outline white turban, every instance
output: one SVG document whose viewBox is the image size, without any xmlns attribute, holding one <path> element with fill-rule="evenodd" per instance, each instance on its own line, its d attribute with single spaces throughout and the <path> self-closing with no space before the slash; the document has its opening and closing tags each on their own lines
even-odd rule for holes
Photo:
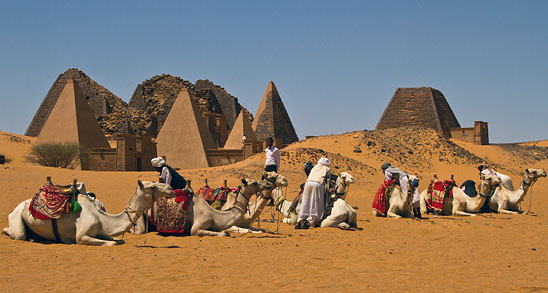
<svg viewBox="0 0 548 293">
<path fill-rule="evenodd" d="M 157 158 L 153 158 L 151 161 L 153 167 L 159 167 L 157 168 L 164 166 L 166 164 L 165 160 L 161 157 L 155 157 Z"/>
<path fill-rule="evenodd" d="M 318 160 L 318 164 L 324 165 L 326 166 L 330 166 L 330 162 L 328 158 L 324 157 L 323 157 Z"/>
</svg>

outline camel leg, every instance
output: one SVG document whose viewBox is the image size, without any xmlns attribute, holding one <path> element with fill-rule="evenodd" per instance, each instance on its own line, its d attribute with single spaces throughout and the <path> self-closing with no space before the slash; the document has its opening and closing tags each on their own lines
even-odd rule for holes
<svg viewBox="0 0 548 293">
<path fill-rule="evenodd" d="M 206 236 L 212 236 L 223 237 L 230 236 L 230 234 L 228 232 L 224 231 L 219 232 L 206 230 L 201 229 L 197 229 L 194 234 L 191 235 L 196 236 L 201 236 L 199 237 Z"/>
<path fill-rule="evenodd" d="M 26 206 L 24 201 L 19 204 L 8 216 L 8 226 L 3 229 L 2 233 L 7 235 L 11 238 L 17 240 L 27 240 L 27 237 L 22 213 Z"/>
<path fill-rule="evenodd" d="M 125 242 L 122 240 L 104 240 L 92 237 L 85 235 L 81 237 L 80 236 L 80 240 L 76 242 L 78 243 L 76 244 L 83 245 L 106 246 L 111 246 L 119 244 L 123 244 Z"/>
<path fill-rule="evenodd" d="M 340 223 L 344 223 L 343 227 L 347 229 L 351 227 L 346 223 L 345 222 L 346 218 L 346 214 L 338 214 L 336 215 L 332 214 L 322 221 L 320 226 L 323 228 L 324 227 L 338 227 L 342 229 L 345 229 L 338 225 L 342 224 Z"/>
<path fill-rule="evenodd" d="M 224 231 L 230 233 L 261 233 L 265 231 L 262 229 L 255 229 L 251 227 L 252 228 L 242 228 L 237 226 L 233 226 L 229 228 L 222 231 Z"/>
<path fill-rule="evenodd" d="M 507 210 L 503 209 L 499 209 L 498 213 L 505 214 L 512 214 L 510 215 L 518 214 L 518 212 Z"/>
<path fill-rule="evenodd" d="M 453 211 L 453 216 L 477 216 L 474 214 L 469 213 L 462 211 Z"/>
<path fill-rule="evenodd" d="M 390 211 L 387 212 L 387 217 L 396 218 L 398 219 L 403 218 L 401 216 L 394 213 Z"/>
</svg>

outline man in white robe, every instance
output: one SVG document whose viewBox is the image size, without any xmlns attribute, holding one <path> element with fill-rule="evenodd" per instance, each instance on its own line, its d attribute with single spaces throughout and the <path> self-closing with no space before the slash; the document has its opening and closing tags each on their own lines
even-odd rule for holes
<svg viewBox="0 0 548 293">
<path fill-rule="evenodd" d="M 295 229 L 308 229 L 309 227 L 320 226 L 325 206 L 325 197 L 327 185 L 327 181 L 331 174 L 329 166 L 330 166 L 330 162 L 326 157 L 322 157 L 318 162 L 311 170 L 304 187 L 298 219 Z"/>
</svg>

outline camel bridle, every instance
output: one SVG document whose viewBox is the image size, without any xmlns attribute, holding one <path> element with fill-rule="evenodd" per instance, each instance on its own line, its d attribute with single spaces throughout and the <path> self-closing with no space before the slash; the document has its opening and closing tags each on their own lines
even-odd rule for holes
<svg viewBox="0 0 548 293">
<path fill-rule="evenodd" d="M 137 223 L 132 220 L 130 216 L 130 213 L 137 213 L 144 212 L 136 209 L 133 209 L 131 206 L 134 200 L 133 198 L 126 208 L 124 210 L 128 218 L 133 226 L 134 232 L 137 224 Z M 157 186 L 153 187 L 155 188 L 151 188 L 153 191 L 152 195 L 153 203 L 157 200 L 156 199 L 155 195 L 158 190 Z"/>
</svg>

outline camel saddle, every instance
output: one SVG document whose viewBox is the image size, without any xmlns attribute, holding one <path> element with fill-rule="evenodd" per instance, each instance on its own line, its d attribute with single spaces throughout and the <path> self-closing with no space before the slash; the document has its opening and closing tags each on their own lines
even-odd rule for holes
<svg viewBox="0 0 548 293">
<path fill-rule="evenodd" d="M 392 180 L 384 180 L 384 181 L 379 188 L 375 196 L 372 207 L 372 209 L 385 216 L 388 208 L 386 203 L 389 202 L 389 196 L 395 186 L 400 181 L 396 178 Z"/>
<path fill-rule="evenodd" d="M 159 199 L 154 203 L 157 208 L 156 213 L 154 213 L 154 209 L 151 210 L 150 224 L 155 228 L 157 232 L 164 234 L 174 234 L 185 235 L 189 234 L 189 229 L 187 229 L 186 220 L 189 203 L 193 195 L 190 188 L 186 187 L 187 188 L 174 190 L 176 197 L 172 198 L 166 198 L 164 197 Z"/>
<path fill-rule="evenodd" d="M 453 198 L 452 188 L 456 185 L 455 181 L 451 180 L 436 180 L 430 184 L 428 189 L 426 198 L 428 207 L 428 209 L 437 212 L 441 212 L 443 209 L 443 203 L 445 198 Z"/>
<path fill-rule="evenodd" d="M 216 188 L 211 188 L 207 185 L 205 185 L 198 190 L 198 194 L 208 202 L 214 209 L 220 210 L 221 208 L 227 200 L 228 193 L 238 189 L 230 189 L 224 186 Z"/>
<path fill-rule="evenodd" d="M 77 205 L 70 203 L 78 196 L 78 190 L 71 185 L 55 185 L 49 182 L 47 184 L 41 187 L 34 195 L 29 206 L 29 211 L 34 218 L 47 220 L 60 218 L 65 213 L 71 211 L 72 207 Z"/>
</svg>

